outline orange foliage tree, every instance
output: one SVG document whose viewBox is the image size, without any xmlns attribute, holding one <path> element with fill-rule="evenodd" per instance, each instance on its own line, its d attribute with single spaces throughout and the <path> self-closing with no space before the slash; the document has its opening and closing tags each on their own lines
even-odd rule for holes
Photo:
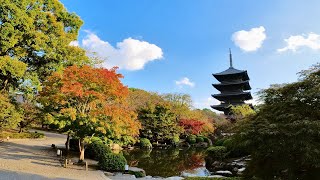
<svg viewBox="0 0 320 180">
<path fill-rule="evenodd" d="M 71 66 L 67 68 L 61 73 L 55 73 L 44 83 L 44 87 L 41 93 L 41 100 L 44 110 L 48 112 L 46 117 L 50 122 L 55 124 L 69 132 L 72 132 L 75 136 L 79 138 L 79 145 L 80 157 L 79 161 L 83 161 L 85 148 L 84 143 L 84 138 L 96 134 L 104 135 L 110 137 L 119 138 L 122 136 L 138 136 L 141 125 L 136 119 L 136 114 L 132 111 L 130 111 L 126 102 L 126 98 L 128 94 L 128 88 L 122 84 L 120 80 L 123 76 L 116 73 L 116 68 L 109 69 L 99 68 L 94 68 L 86 65 L 81 67 L 75 66 Z"/>
</svg>

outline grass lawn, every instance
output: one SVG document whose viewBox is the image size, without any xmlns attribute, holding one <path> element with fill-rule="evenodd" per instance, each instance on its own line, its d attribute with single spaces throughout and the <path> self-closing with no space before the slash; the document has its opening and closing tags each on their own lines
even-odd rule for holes
<svg viewBox="0 0 320 180">
<path fill-rule="evenodd" d="M 0 135 L 0 139 L 6 139 L 8 137 L 11 139 L 24 139 L 28 138 L 32 139 L 43 138 L 45 137 L 43 133 L 31 132 L 23 132 L 19 133 L 18 130 L 12 129 L 8 130 L 6 130 L 1 132 Z"/>
</svg>

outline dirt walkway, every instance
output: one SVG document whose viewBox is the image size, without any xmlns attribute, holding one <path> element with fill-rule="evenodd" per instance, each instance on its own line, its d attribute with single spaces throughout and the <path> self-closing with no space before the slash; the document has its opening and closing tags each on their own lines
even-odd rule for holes
<svg viewBox="0 0 320 180">
<path fill-rule="evenodd" d="M 55 152 L 51 149 L 51 144 L 54 144 L 58 147 L 63 147 L 66 139 L 65 135 L 47 132 L 43 132 L 46 136 L 46 138 L 36 140 L 32 139 L 18 140 L 11 140 L 0 143 L 0 179 L 52 179 L 50 178 L 59 179 L 82 179 L 97 180 L 108 179 L 101 171 L 93 170 L 85 171 L 85 169 L 77 169 L 63 168 Z"/>
</svg>

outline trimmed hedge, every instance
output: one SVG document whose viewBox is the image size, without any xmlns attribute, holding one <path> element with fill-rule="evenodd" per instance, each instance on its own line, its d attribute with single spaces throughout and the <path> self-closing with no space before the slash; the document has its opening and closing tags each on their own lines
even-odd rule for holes
<svg viewBox="0 0 320 180">
<path fill-rule="evenodd" d="M 152 148 L 152 144 L 150 143 L 149 139 L 145 138 L 141 138 L 140 141 L 140 147 L 143 148 L 151 149 Z"/>
<path fill-rule="evenodd" d="M 196 137 L 196 142 L 199 143 L 204 142 L 204 138 L 202 137 Z"/>
<path fill-rule="evenodd" d="M 228 152 L 227 148 L 223 146 L 211 146 L 213 147 L 209 147 L 207 150 L 208 155 L 212 158 L 217 159 L 223 159 L 227 156 L 227 152 Z"/>
<path fill-rule="evenodd" d="M 196 136 L 194 135 L 189 135 L 187 138 L 187 142 L 190 144 L 195 144 L 196 142 Z"/>
<path fill-rule="evenodd" d="M 106 145 L 105 145 L 101 139 L 97 137 L 93 137 L 91 140 L 91 142 L 88 146 L 85 152 L 85 155 L 92 159 L 99 160 L 101 155 L 108 153 L 111 153 L 111 149 Z"/>
<path fill-rule="evenodd" d="M 110 171 L 123 171 L 125 170 L 125 166 L 127 163 L 126 159 L 125 158 L 122 154 L 106 153 L 100 157 L 98 164 L 101 170 Z"/>
</svg>

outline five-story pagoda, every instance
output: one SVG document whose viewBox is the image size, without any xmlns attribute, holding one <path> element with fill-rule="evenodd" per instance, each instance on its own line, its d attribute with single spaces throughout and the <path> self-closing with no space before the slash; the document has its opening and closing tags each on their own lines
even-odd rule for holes
<svg viewBox="0 0 320 180">
<path fill-rule="evenodd" d="M 212 105 L 211 107 L 219 111 L 223 111 L 225 115 L 230 115 L 230 105 L 234 106 L 239 105 L 245 104 L 245 101 L 248 100 L 252 99 L 251 93 L 247 90 L 251 90 L 251 88 L 249 82 L 249 78 L 246 70 L 240 70 L 233 68 L 231 50 L 230 53 L 230 67 L 226 70 L 222 72 L 218 73 L 212 74 L 220 83 L 216 84 L 212 84 L 214 88 L 216 88 L 219 92 L 220 90 L 220 94 L 215 94 L 211 96 L 220 101 L 220 105 Z"/>
</svg>

